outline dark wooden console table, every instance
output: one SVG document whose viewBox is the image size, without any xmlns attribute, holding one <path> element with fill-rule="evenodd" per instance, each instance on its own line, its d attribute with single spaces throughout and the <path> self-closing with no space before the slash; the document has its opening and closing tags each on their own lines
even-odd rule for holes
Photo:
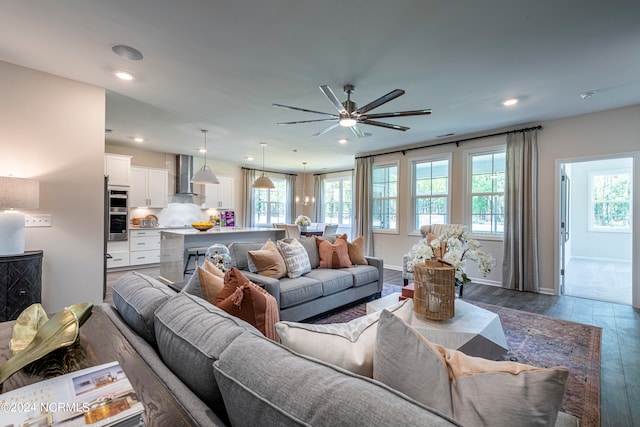
<svg viewBox="0 0 640 427">
<path fill-rule="evenodd" d="M 0 256 L 0 321 L 15 320 L 24 309 L 33 304 L 41 302 L 41 284 L 43 251 L 38 250 L 36 251 L 28 251 L 23 254 L 9 255 L 4 255 Z"/>
<path fill-rule="evenodd" d="M 196 425 L 195 421 L 189 416 L 175 399 L 168 388 L 156 375 L 119 332 L 100 307 L 93 307 L 92 315 L 80 329 L 79 348 L 77 362 L 77 370 L 113 361 L 118 361 L 132 384 L 145 408 L 143 416 L 147 426 L 189 426 Z M 1 392 L 5 392 L 40 381 L 42 377 L 28 375 L 22 369 L 9 378 L 2 386 Z M 14 321 L 0 323 L 0 364 L 9 359 L 11 355 L 9 344 L 12 334 Z"/>
</svg>

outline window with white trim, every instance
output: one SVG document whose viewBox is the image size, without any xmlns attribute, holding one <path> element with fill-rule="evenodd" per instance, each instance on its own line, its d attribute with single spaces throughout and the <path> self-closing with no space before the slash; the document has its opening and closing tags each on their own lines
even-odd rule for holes
<svg viewBox="0 0 640 427">
<path fill-rule="evenodd" d="M 372 170 L 372 228 L 375 230 L 386 230 L 393 231 L 397 230 L 398 183 L 398 173 L 399 167 L 397 163 L 391 164 L 374 164 Z"/>
<path fill-rule="evenodd" d="M 288 218 L 287 205 L 287 180 L 283 178 L 270 177 L 275 186 L 275 189 L 253 189 L 253 195 L 255 202 L 254 223 L 256 227 L 272 227 L 272 223 L 286 223 Z"/>
<path fill-rule="evenodd" d="M 413 206 L 414 218 L 414 229 L 417 230 L 424 225 L 439 224 L 445 224 L 449 222 L 450 175 L 450 156 L 445 157 L 416 160 L 412 162 L 412 170 L 413 182 L 412 195 L 414 202 Z"/>
<path fill-rule="evenodd" d="M 632 174 L 629 169 L 589 172 L 589 231 L 605 231 L 609 232 L 614 231 L 627 232 L 631 231 L 632 206 L 631 193 L 632 184 L 631 179 Z"/>
<path fill-rule="evenodd" d="M 471 210 L 470 215 L 471 233 L 496 234 L 502 235 L 504 231 L 504 206 L 505 184 L 506 151 L 504 147 L 487 151 L 470 153 L 468 157 L 470 173 L 469 192 Z"/>
<path fill-rule="evenodd" d="M 323 222 L 329 224 L 351 225 L 352 221 L 352 208 L 353 204 L 352 181 L 351 174 L 347 176 L 330 177 L 323 179 Z"/>
</svg>

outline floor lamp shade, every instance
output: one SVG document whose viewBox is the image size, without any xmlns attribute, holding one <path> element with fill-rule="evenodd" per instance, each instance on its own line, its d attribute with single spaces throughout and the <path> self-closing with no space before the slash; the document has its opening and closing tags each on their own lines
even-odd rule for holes
<svg viewBox="0 0 640 427">
<path fill-rule="evenodd" d="M 25 241 L 25 214 L 15 209 L 37 209 L 39 206 L 39 182 L 35 180 L 11 177 L 0 177 L 0 209 L 8 209 L 0 213 L 0 255 L 7 255 L 20 254 L 24 253 Z"/>
</svg>

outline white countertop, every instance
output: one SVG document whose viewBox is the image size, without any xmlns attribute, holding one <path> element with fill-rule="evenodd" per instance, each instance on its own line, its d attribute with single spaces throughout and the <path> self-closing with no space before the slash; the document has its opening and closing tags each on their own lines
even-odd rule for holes
<svg viewBox="0 0 640 427">
<path fill-rule="evenodd" d="M 191 235 L 195 234 L 199 235 L 210 234 L 239 233 L 245 232 L 268 231 L 276 231 L 280 229 L 264 227 L 214 227 L 206 231 L 200 231 L 190 227 L 185 229 L 175 229 L 165 228 L 161 230 L 165 232 L 170 233 L 184 235 Z"/>
</svg>

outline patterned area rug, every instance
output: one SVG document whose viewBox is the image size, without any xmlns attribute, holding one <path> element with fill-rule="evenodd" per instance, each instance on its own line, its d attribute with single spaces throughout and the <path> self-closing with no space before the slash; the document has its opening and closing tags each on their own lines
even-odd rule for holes
<svg viewBox="0 0 640 427">
<path fill-rule="evenodd" d="M 600 426 L 600 386 L 601 328 L 512 309 L 466 300 L 468 302 L 498 314 L 500 318 L 510 350 L 501 358 L 540 367 L 564 366 L 570 370 L 561 410 L 580 418 L 582 426 Z M 339 323 L 348 321 L 366 314 L 366 304 L 362 303 L 322 317 L 309 320 L 310 323 Z M 388 290 L 386 285 L 384 295 L 400 288 Z"/>
</svg>

